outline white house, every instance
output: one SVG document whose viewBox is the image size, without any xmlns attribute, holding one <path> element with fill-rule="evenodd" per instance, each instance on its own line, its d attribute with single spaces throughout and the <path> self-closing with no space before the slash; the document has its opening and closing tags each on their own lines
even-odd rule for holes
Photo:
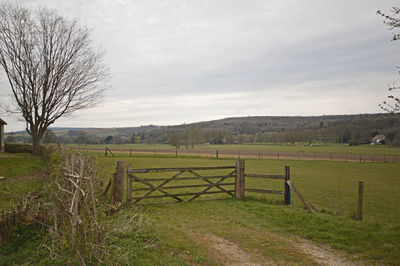
<svg viewBox="0 0 400 266">
<path fill-rule="evenodd" d="M 385 144 L 385 140 L 386 140 L 384 135 L 380 134 L 378 135 L 376 135 L 373 139 L 372 137 L 371 144 L 375 145 L 384 144 Z"/>
</svg>

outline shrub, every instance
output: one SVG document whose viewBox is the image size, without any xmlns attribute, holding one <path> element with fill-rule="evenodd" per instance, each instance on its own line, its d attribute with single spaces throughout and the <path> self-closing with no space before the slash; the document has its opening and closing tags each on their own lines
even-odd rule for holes
<svg viewBox="0 0 400 266">
<path fill-rule="evenodd" d="M 9 143 L 7 142 L 4 147 L 4 151 L 10 153 L 32 153 L 33 149 L 33 145 L 31 144 L 10 143 Z M 42 154 L 45 150 L 45 146 L 41 146 L 41 152 Z"/>
<path fill-rule="evenodd" d="M 31 144 L 25 144 L 9 143 L 5 143 L 5 152 L 12 153 L 32 153 L 33 147 L 33 145 Z"/>
</svg>

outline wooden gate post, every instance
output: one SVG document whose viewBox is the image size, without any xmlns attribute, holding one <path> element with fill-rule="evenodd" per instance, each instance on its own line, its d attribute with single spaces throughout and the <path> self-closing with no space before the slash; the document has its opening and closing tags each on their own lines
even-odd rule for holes
<svg viewBox="0 0 400 266">
<path fill-rule="evenodd" d="M 119 160 L 117 161 L 116 161 L 115 190 L 115 194 L 113 198 L 114 198 L 114 202 L 118 202 L 122 203 L 123 202 L 124 192 L 124 182 L 126 174 L 126 161 L 123 161 Z"/>
<path fill-rule="evenodd" d="M 236 198 L 240 198 L 244 197 L 245 193 L 245 160 L 241 159 L 238 159 L 236 162 L 236 167 L 235 186 L 235 196 Z"/>
<path fill-rule="evenodd" d="M 364 183 L 363 181 L 359 181 L 358 198 L 358 203 L 356 217 L 357 220 L 362 220 L 363 218 L 363 201 Z"/>
<path fill-rule="evenodd" d="M 285 166 L 285 175 L 284 192 L 284 204 L 286 205 L 290 205 L 292 200 L 291 197 L 291 192 L 289 184 L 288 185 L 287 181 L 290 181 L 290 166 Z"/>
</svg>

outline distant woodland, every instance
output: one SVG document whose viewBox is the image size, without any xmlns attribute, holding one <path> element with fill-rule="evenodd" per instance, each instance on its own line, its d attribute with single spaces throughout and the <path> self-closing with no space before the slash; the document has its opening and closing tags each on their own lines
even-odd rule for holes
<svg viewBox="0 0 400 266">
<path fill-rule="evenodd" d="M 184 147 L 190 148 L 198 144 L 230 144 L 253 143 L 294 143 L 299 142 L 322 143 L 347 143 L 351 145 L 370 143 L 373 137 L 380 134 L 385 136 L 387 145 L 400 146 L 400 114 L 360 114 L 358 115 L 335 115 L 303 117 L 299 116 L 265 116 L 232 118 L 172 126 L 161 126 L 151 125 L 138 127 L 116 128 L 53 128 L 47 131 L 42 143 L 68 143 L 91 144 L 112 143 L 116 144 L 137 143 L 155 144 L 159 143 L 170 144 L 179 148 Z M 30 142 L 29 136 L 22 132 L 6 133 L 6 142 Z"/>
</svg>

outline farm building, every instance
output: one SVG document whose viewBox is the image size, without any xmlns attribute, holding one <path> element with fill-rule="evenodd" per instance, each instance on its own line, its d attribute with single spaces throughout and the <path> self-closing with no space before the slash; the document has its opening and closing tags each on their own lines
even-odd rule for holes
<svg viewBox="0 0 400 266">
<path fill-rule="evenodd" d="M 4 150 L 4 126 L 8 124 L 3 120 L 0 117 L 0 152 L 3 152 Z"/>
<path fill-rule="evenodd" d="M 375 145 L 384 144 L 385 144 L 385 136 L 380 134 L 381 135 L 376 135 L 373 139 L 372 137 L 371 144 Z"/>
</svg>

